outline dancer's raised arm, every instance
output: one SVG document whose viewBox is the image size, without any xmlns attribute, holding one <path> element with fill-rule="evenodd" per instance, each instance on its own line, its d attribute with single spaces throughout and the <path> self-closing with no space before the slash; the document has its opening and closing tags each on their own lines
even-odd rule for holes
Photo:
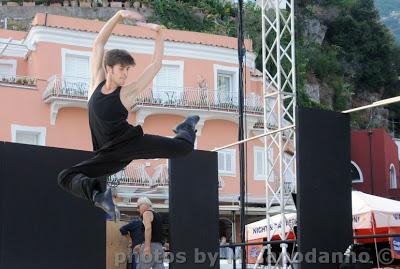
<svg viewBox="0 0 400 269">
<path fill-rule="evenodd" d="M 97 36 L 94 41 L 93 47 L 90 64 L 91 72 L 91 84 L 88 91 L 92 91 L 95 86 L 105 79 L 105 71 L 103 66 L 102 66 L 104 54 L 104 47 L 112 33 L 112 32 L 115 27 L 123 18 L 136 20 L 139 21 L 145 18 L 137 12 L 124 10 L 120 10 L 111 18 L 107 22 L 102 28 Z M 90 97 L 91 92 L 89 92 Z"/>
<path fill-rule="evenodd" d="M 155 40 L 155 46 L 153 55 L 151 63 L 134 82 L 122 87 L 122 93 L 126 96 L 131 100 L 134 100 L 136 95 L 137 95 L 147 87 L 152 81 L 162 67 L 162 61 L 164 53 L 164 38 L 160 26 L 156 24 L 138 22 L 137 25 L 148 28 L 152 30 L 156 33 Z"/>
</svg>

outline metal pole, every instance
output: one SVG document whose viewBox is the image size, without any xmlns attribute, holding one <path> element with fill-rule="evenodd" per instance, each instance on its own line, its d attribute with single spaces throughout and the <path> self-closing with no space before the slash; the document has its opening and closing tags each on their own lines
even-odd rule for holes
<svg viewBox="0 0 400 269">
<path fill-rule="evenodd" d="M 239 141 L 244 139 L 244 120 L 243 115 L 244 109 L 243 78 L 243 55 L 245 51 L 243 39 L 243 0 L 239 0 L 238 4 L 239 6 L 238 19 L 239 23 L 238 32 L 238 51 L 239 73 L 239 88 L 238 86 L 239 94 L 239 132 L 238 137 Z M 240 200 L 241 204 L 240 211 L 240 232 L 241 242 L 245 242 L 245 226 L 246 222 L 245 211 L 245 207 L 246 203 L 245 198 L 245 164 L 244 143 L 240 143 L 239 148 L 240 172 Z M 242 246 L 242 269 L 246 268 L 246 250 L 245 246 Z"/>
</svg>

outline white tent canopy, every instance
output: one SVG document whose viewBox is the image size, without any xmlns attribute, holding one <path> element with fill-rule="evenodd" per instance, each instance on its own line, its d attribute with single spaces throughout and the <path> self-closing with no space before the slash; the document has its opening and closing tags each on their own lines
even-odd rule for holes
<svg viewBox="0 0 400 269">
<path fill-rule="evenodd" d="M 358 191 L 352 191 L 352 201 L 353 229 L 365 229 L 372 228 L 372 216 L 374 217 L 377 228 L 388 227 L 393 227 L 400 226 L 400 201 L 393 200 L 381 197 L 368 194 Z"/>
<path fill-rule="evenodd" d="M 376 228 L 391 227 L 400 227 L 400 201 L 393 200 L 368 194 L 358 191 L 352 191 L 352 205 L 353 229 L 371 229 L 373 221 L 375 218 Z M 265 219 L 246 225 L 246 232 L 247 240 L 251 240 L 265 238 L 267 237 L 267 221 Z M 281 225 L 281 215 L 279 214 L 270 218 L 270 227 L 269 227 L 271 235 L 279 234 Z M 297 223 L 296 213 L 285 214 L 286 218 L 286 224 L 285 231 L 289 232 Z"/>
</svg>

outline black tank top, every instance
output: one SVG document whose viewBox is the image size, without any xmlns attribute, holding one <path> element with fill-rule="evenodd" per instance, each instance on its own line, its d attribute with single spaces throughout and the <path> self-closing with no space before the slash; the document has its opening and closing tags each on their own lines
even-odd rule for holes
<svg viewBox="0 0 400 269">
<path fill-rule="evenodd" d="M 163 234 L 162 225 L 162 219 L 160 214 L 159 213 L 152 210 L 147 210 L 150 211 L 153 213 L 152 230 L 151 242 L 158 243 L 162 243 L 164 238 Z M 144 227 L 143 228 L 144 230 Z"/>
<path fill-rule="evenodd" d="M 97 86 L 88 103 L 89 123 L 91 132 L 93 147 L 95 151 L 105 148 L 107 148 L 138 135 L 143 135 L 143 132 L 140 126 L 134 127 L 127 122 L 128 112 L 122 103 L 120 97 L 120 93 L 121 87 L 119 87 L 110 94 L 105 94 L 100 91 L 106 82 L 106 79 Z"/>
</svg>

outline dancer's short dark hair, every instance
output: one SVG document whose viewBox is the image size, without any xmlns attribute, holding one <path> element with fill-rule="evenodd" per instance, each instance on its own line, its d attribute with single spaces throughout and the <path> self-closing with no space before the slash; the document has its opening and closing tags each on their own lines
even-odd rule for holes
<svg viewBox="0 0 400 269">
<path fill-rule="evenodd" d="M 135 65 L 135 63 L 134 59 L 130 54 L 128 51 L 120 49 L 113 49 L 108 51 L 107 51 L 104 57 L 104 66 L 110 66 L 112 67 L 118 64 L 123 65 L 121 66 Z"/>
</svg>

